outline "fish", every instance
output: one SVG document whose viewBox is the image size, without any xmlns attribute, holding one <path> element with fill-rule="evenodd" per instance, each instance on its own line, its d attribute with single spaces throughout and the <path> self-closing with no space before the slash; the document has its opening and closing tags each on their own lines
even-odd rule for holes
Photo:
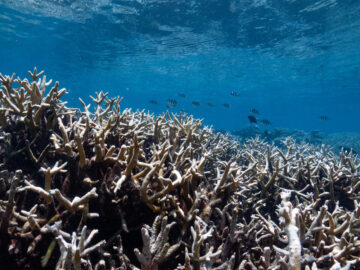
<svg viewBox="0 0 360 270">
<path fill-rule="evenodd" d="M 211 107 L 215 107 L 216 106 L 212 103 L 207 103 L 207 106 Z"/>
<path fill-rule="evenodd" d="M 230 105 L 228 103 L 225 103 L 221 105 L 226 108 L 230 108 Z"/>
<path fill-rule="evenodd" d="M 240 95 L 240 93 L 235 91 L 231 91 L 233 92 L 230 92 L 230 95 L 235 97 L 239 97 Z"/>
<path fill-rule="evenodd" d="M 320 118 L 320 120 L 324 121 L 328 121 L 330 118 L 329 117 L 325 115 L 321 115 Z"/>
<path fill-rule="evenodd" d="M 178 96 L 184 98 L 186 98 L 186 95 L 183 93 L 178 93 Z"/>
<path fill-rule="evenodd" d="M 271 125 L 271 122 L 270 121 L 265 119 L 263 119 L 259 120 L 260 123 L 264 125 Z"/>
<path fill-rule="evenodd" d="M 159 103 L 155 100 L 150 100 L 149 103 L 151 104 L 156 105 Z"/>
<path fill-rule="evenodd" d="M 260 113 L 257 109 L 254 108 L 250 109 L 250 111 L 251 113 L 259 115 Z"/>
<path fill-rule="evenodd" d="M 249 115 L 248 118 L 251 124 L 252 123 L 257 123 L 257 121 L 256 117 L 252 116 L 254 115 Z"/>
<path fill-rule="evenodd" d="M 178 105 L 178 102 L 174 99 L 168 99 L 167 104 L 167 108 L 173 108 Z"/>
<path fill-rule="evenodd" d="M 191 103 L 192 107 L 199 107 L 200 105 L 200 103 L 196 101 L 194 101 Z"/>
</svg>

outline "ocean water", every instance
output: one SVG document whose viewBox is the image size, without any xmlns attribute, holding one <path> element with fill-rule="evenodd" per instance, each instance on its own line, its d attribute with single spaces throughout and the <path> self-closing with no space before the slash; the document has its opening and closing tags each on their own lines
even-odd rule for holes
<svg viewBox="0 0 360 270">
<path fill-rule="evenodd" d="M 360 2 L 347 0 L 288 0 L 278 1 L 272 0 L 133 0 L 124 1 L 114 0 L 20 0 L 8 1 L 0 0 L 0 73 L 5 74 L 17 73 L 22 78 L 35 66 L 40 70 L 45 70 L 47 77 L 56 80 L 71 93 L 64 98 L 73 107 L 81 107 L 78 97 L 90 102 L 89 96 L 100 90 L 109 92 L 110 96 L 124 96 L 123 108 L 144 109 L 159 114 L 167 110 L 174 112 L 188 112 L 198 118 L 203 118 L 206 125 L 213 125 L 215 129 L 231 132 L 254 126 L 261 131 L 286 128 L 291 130 L 318 131 L 322 133 L 360 133 Z M 258 124 L 250 124 L 248 115 L 256 116 Z M 169 100 L 177 100 L 175 106 L 169 106 Z M 265 125 L 258 121 L 265 119 L 272 124 Z M 257 110 L 260 114 L 252 114 L 251 109 Z"/>
<path fill-rule="evenodd" d="M 29 78 L 28 70 L 44 70 L 48 80 L 58 81 L 70 93 L 61 97 L 61 101 L 68 101 L 67 107 L 83 108 L 78 98 L 95 107 L 89 96 L 101 91 L 109 92 L 109 97 L 124 97 L 120 109 L 145 110 L 159 116 L 167 111 L 192 114 L 214 129 L 199 129 L 199 122 L 189 124 L 189 118 L 144 117 L 142 113 L 108 113 L 98 107 L 97 114 L 78 113 L 57 103 L 47 108 L 34 99 L 25 101 L 26 115 L 16 98 L 7 96 L 23 94 L 9 89 L 9 83 L 3 80 L 0 92 L 0 269 L 155 269 L 163 270 L 176 269 L 360 269 L 360 20 L 360 0 L 22 0 L 0 1 L 0 73 Z"/>
</svg>

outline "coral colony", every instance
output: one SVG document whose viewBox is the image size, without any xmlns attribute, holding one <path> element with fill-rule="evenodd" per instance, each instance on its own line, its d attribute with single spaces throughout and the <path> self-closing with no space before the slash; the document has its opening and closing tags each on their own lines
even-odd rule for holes
<svg viewBox="0 0 360 270">
<path fill-rule="evenodd" d="M 165 113 L 156 117 L 143 111 L 120 110 L 121 98 L 109 98 L 107 93 L 99 92 L 92 98 L 94 108 L 80 100 L 83 110 L 68 108 L 61 98 L 66 92 L 57 82 L 49 89 L 52 83 L 34 69 L 30 80 L 1 75 L 0 110 L 1 169 L 0 174 L 0 260 L 2 269 L 141 269 L 145 270 L 168 269 L 224 269 L 359 269 L 360 243 L 360 197 L 360 161 L 352 152 L 342 151 L 337 156 L 325 146 L 317 147 L 288 138 L 282 141 L 283 147 L 274 147 L 256 137 L 241 144 L 227 135 L 216 133 L 191 116 Z"/>
</svg>

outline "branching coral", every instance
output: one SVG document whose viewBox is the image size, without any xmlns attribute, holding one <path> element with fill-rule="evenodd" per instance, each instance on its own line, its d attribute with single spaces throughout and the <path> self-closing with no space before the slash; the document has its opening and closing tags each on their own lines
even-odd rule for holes
<svg viewBox="0 0 360 270">
<path fill-rule="evenodd" d="M 19 185 L 20 179 L 22 172 L 21 170 L 17 170 L 11 180 L 10 187 L 8 191 L 8 200 L 6 201 L 1 201 L 1 205 L 0 212 L 1 216 L 0 231 L 2 235 L 6 234 L 12 214 L 13 210 L 15 206 L 15 197 L 17 186 Z"/>
<path fill-rule="evenodd" d="M 178 243 L 171 246 L 168 242 L 169 235 L 170 229 L 175 225 L 175 221 L 167 225 L 167 217 L 157 216 L 152 226 L 152 227 L 146 225 L 141 229 L 143 244 L 143 249 L 141 253 L 136 247 L 134 251 L 137 258 L 141 264 L 141 270 L 154 270 L 158 269 L 159 265 L 165 261 L 179 248 L 180 244 Z M 160 227 L 160 231 L 158 231 L 158 227 Z"/>
<path fill-rule="evenodd" d="M 65 269 L 297 269 L 330 269 L 359 267 L 360 202 L 360 160 L 352 152 L 342 151 L 337 155 L 326 146 L 315 146 L 305 143 L 297 143 L 291 138 L 285 138 L 277 148 L 258 138 L 249 139 L 242 144 L 227 134 L 216 133 L 212 128 L 202 126 L 202 121 L 187 115 L 165 113 L 157 117 L 144 111 L 120 110 L 121 98 L 108 98 L 109 94 L 101 91 L 91 98 L 95 107 L 80 100 L 83 110 L 68 108 L 61 99 L 66 92 L 57 82 L 51 87 L 52 81 L 36 70 L 29 72 L 30 80 L 0 75 L 1 88 L 0 95 L 0 205 L 1 224 L 0 259 L 13 269 L 38 269 L 42 267 Z M 92 240 L 98 244 L 88 247 Z"/>
<path fill-rule="evenodd" d="M 89 254 L 105 244 L 104 240 L 99 242 L 93 246 L 87 247 L 98 232 L 98 230 L 92 230 L 88 236 L 86 236 L 87 227 L 85 226 L 83 227 L 79 236 L 74 232 L 70 235 L 60 230 L 61 222 L 58 222 L 51 226 L 47 225 L 47 229 L 55 235 L 57 241 L 60 248 L 61 253 L 55 269 L 71 269 L 71 265 L 73 265 L 74 269 L 77 270 L 83 269 L 81 267 L 81 263 L 87 263 L 87 260 L 85 259 Z M 65 241 L 69 238 L 69 242 Z"/>
<path fill-rule="evenodd" d="M 299 234 L 299 227 L 298 229 L 299 224 L 297 224 L 299 220 L 298 215 L 299 210 L 293 207 L 290 201 L 291 194 L 288 192 L 281 192 L 281 199 L 282 197 L 281 207 L 279 211 L 281 216 L 281 222 L 285 228 L 284 229 L 286 233 L 287 237 L 288 245 L 288 252 L 280 251 L 285 254 L 289 256 L 288 269 L 293 270 L 297 270 L 301 269 L 301 246 Z M 279 247 L 275 249 L 279 252 Z"/>
<path fill-rule="evenodd" d="M 204 244 L 205 240 L 212 236 L 213 228 L 207 229 L 207 225 L 200 220 L 196 220 L 193 227 L 191 227 L 191 232 L 193 240 L 191 247 L 191 254 L 188 251 L 186 247 L 186 255 L 185 261 L 186 259 L 185 269 L 193 269 L 190 262 L 193 262 L 194 268 L 208 269 L 213 265 L 215 260 L 220 256 L 222 251 L 221 248 L 214 252 L 214 248 L 212 245 L 211 248 L 207 242 L 204 255 L 199 254 L 201 248 Z"/>
</svg>

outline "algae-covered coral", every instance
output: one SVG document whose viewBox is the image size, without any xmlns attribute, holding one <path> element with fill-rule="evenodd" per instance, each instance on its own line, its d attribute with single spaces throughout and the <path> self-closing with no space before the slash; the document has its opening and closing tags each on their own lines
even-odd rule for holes
<svg viewBox="0 0 360 270">
<path fill-rule="evenodd" d="M 35 70 L 30 73 L 31 80 L 0 75 L 1 86 L 0 103 L 0 156 L 1 160 L 0 183 L 0 262 L 9 269 L 242 269 L 348 269 L 360 267 L 359 258 L 360 247 L 359 160 L 353 153 L 341 152 L 337 156 L 325 146 L 317 147 L 304 143 L 300 144 L 289 138 L 282 141 L 283 147 L 276 147 L 254 137 L 242 145 L 227 135 L 216 133 L 191 116 L 165 113 L 156 117 L 143 111 L 120 110 L 121 98 L 109 98 L 107 93 L 95 93 L 93 109 L 81 100 L 83 110 L 68 108 L 61 98 L 67 92 L 57 82 L 48 90 L 51 84 L 42 73 Z"/>
</svg>

